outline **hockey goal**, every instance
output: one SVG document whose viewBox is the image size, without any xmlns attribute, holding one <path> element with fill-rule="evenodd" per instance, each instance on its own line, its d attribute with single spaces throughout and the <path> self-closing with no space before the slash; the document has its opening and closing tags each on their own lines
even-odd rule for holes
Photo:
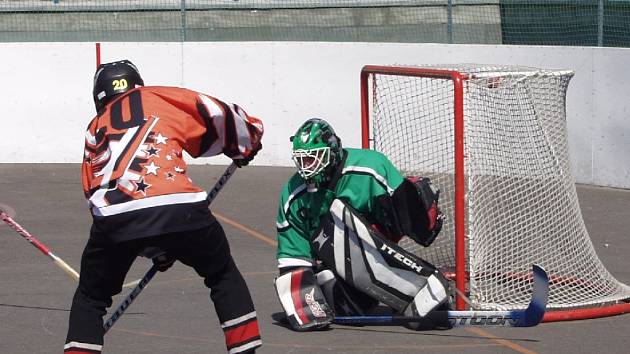
<svg viewBox="0 0 630 354">
<path fill-rule="evenodd" d="M 490 310 L 523 309 L 531 296 L 531 267 L 534 262 L 546 269 L 550 277 L 550 297 L 545 322 L 606 316 L 630 311 L 630 288 L 616 280 L 607 270 L 596 254 L 582 218 L 571 170 L 567 141 L 565 102 L 567 86 L 574 72 L 544 70 L 525 67 L 499 67 L 468 64 L 439 67 L 365 66 L 361 72 L 362 146 L 384 152 L 405 175 L 427 176 L 441 189 L 440 204 L 447 217 L 443 231 L 433 245 L 425 249 L 406 238 L 400 242 L 404 248 L 431 262 L 454 277 L 457 288 L 468 295 L 472 308 Z M 467 305 L 463 296 L 457 296 L 456 307 L 462 311 Z"/>
</svg>

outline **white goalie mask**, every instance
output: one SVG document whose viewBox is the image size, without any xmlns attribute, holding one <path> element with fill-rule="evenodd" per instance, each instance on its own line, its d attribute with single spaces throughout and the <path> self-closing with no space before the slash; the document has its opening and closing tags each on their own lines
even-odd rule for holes
<svg viewBox="0 0 630 354">
<path fill-rule="evenodd" d="M 310 180 L 315 176 L 322 172 L 330 163 L 330 147 L 322 147 L 306 150 L 301 149 L 292 151 L 292 157 L 294 162 L 297 167 L 299 175 L 305 180 Z"/>
<path fill-rule="evenodd" d="M 330 125 L 325 120 L 314 118 L 306 121 L 290 139 L 292 143 L 292 157 L 298 171 L 299 176 L 304 180 L 308 187 L 307 191 L 311 192 L 315 191 L 329 181 L 335 165 L 341 161 L 342 153 L 341 142 Z"/>
</svg>

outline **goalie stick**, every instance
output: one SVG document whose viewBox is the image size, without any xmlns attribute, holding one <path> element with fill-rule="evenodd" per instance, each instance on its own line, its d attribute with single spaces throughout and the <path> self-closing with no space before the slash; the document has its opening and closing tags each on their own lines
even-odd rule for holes
<svg viewBox="0 0 630 354">
<path fill-rule="evenodd" d="M 419 317 L 396 315 L 352 316 L 339 316 L 335 317 L 333 322 L 338 324 L 371 325 L 382 325 L 400 323 L 424 323 L 428 324 L 432 321 L 439 320 L 447 320 L 452 327 L 486 326 L 530 327 L 538 325 L 544 316 L 548 300 L 549 286 L 549 279 L 545 270 L 537 265 L 533 265 L 533 291 L 531 300 L 526 310 L 497 311 L 488 311 L 484 310 L 472 311 L 435 311 L 424 317 Z"/>
<path fill-rule="evenodd" d="M 156 265 L 153 265 L 139 281 L 135 288 L 131 292 L 119 305 L 109 319 L 105 321 L 103 326 L 105 334 L 121 316 L 154 276 L 158 270 Z M 225 185 L 237 168 L 237 164 L 232 163 L 219 178 L 213 188 L 209 192 L 206 200 L 210 203 L 214 200 L 218 193 Z"/>
</svg>

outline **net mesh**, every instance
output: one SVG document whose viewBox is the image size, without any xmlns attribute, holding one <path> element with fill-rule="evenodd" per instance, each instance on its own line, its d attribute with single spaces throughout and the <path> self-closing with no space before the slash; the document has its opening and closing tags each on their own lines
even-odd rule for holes
<svg viewBox="0 0 630 354">
<path fill-rule="evenodd" d="M 549 71 L 520 67 L 494 67 L 474 65 L 460 65 L 441 69 L 456 70 L 470 77 L 464 83 L 464 132 L 466 268 L 469 274 L 470 299 L 479 309 L 502 309 L 523 308 L 528 304 L 531 294 L 531 265 L 536 263 L 544 267 L 551 276 L 549 308 L 579 308 L 611 303 L 630 297 L 630 288 L 616 280 L 597 257 L 582 218 L 570 165 L 565 123 L 565 93 L 573 72 L 565 71 Z M 433 245 L 425 249 L 407 238 L 400 241 L 403 247 L 447 271 L 455 267 L 454 197 L 454 86 L 451 80 L 426 77 L 372 74 L 370 79 L 372 108 L 370 120 L 373 148 L 386 154 L 405 175 L 427 176 L 441 189 L 440 205 L 447 217 L 443 230 Z"/>
</svg>

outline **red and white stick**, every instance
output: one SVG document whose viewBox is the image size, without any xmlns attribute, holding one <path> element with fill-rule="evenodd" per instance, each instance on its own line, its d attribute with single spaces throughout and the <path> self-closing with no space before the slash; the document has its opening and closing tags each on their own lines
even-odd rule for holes
<svg viewBox="0 0 630 354">
<path fill-rule="evenodd" d="M 79 279 L 79 273 L 77 272 L 60 258 L 51 252 L 48 248 L 25 229 L 11 218 L 9 215 L 2 210 L 0 210 L 0 218 L 13 229 L 22 236 L 30 243 L 38 249 L 44 254 L 51 258 L 57 266 L 58 266 L 63 270 L 75 280 L 78 281 Z"/>
<path fill-rule="evenodd" d="M 51 252 L 49 248 L 42 243 L 31 234 L 8 215 L 9 214 L 0 208 L 0 218 L 13 229 L 44 254 L 50 257 L 55 263 L 58 266 L 74 279 L 75 281 L 79 281 L 80 274 L 60 258 Z M 141 279 L 136 280 L 122 285 L 124 288 L 131 287 L 139 283 Z"/>
</svg>

